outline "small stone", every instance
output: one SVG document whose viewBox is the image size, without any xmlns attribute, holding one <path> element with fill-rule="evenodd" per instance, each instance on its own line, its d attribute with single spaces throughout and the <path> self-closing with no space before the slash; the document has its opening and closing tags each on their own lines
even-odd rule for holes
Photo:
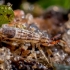
<svg viewBox="0 0 70 70">
<path fill-rule="evenodd" d="M 70 30 L 68 30 L 63 36 L 63 40 L 66 42 L 69 47 L 70 47 Z"/>
</svg>

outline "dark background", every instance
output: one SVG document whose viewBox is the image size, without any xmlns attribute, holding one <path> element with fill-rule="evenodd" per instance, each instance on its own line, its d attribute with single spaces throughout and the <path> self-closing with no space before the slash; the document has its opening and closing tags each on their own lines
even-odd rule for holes
<svg viewBox="0 0 70 70">
<path fill-rule="evenodd" d="M 5 4 L 9 2 L 12 4 L 13 4 L 13 9 L 15 9 L 19 8 L 19 7 L 21 3 L 26 1 L 32 3 L 32 4 L 36 3 L 41 6 L 41 7 L 46 8 L 52 5 L 57 5 L 62 7 L 66 9 L 70 9 L 70 0 L 5 0 Z"/>
</svg>

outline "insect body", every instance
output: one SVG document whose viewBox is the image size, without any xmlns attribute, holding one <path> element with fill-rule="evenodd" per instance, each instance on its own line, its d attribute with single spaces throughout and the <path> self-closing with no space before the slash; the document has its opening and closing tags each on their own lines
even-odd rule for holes
<svg viewBox="0 0 70 70">
<path fill-rule="evenodd" d="M 14 41 L 18 43 L 23 43 L 21 44 L 30 43 L 32 46 L 32 50 L 33 48 L 32 52 L 34 52 L 35 48 L 35 46 L 39 49 L 41 53 L 47 62 L 48 64 L 49 62 L 49 61 L 45 54 L 44 53 L 41 47 L 41 45 L 48 47 L 46 46 L 52 46 L 58 43 L 58 41 L 50 41 L 50 39 L 49 38 L 44 36 L 43 33 L 37 33 L 33 31 L 26 29 L 23 28 L 23 29 L 15 27 L 7 26 L 9 25 L 4 25 L 1 30 L 2 30 L 2 35 L 4 36 L 3 39 L 4 40 L 6 37 L 7 39 L 6 40 L 10 39 L 9 40 L 9 41 Z M 7 43 L 9 43 L 8 41 Z M 2 41 L 2 42 L 3 42 L 4 41 Z M 13 42 L 11 42 L 11 43 L 12 43 Z"/>
</svg>

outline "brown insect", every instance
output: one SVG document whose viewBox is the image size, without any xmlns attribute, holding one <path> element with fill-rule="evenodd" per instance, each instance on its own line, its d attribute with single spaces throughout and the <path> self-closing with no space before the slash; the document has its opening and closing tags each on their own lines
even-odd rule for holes
<svg viewBox="0 0 70 70">
<path fill-rule="evenodd" d="M 31 43 L 32 47 L 32 53 L 36 52 L 35 51 L 35 45 L 37 47 L 47 62 L 48 64 L 49 62 L 49 60 L 46 56 L 44 52 L 41 47 L 41 45 L 48 47 L 53 46 L 59 43 L 61 41 L 59 40 L 54 41 L 56 40 L 52 41 L 54 40 L 49 40 L 51 39 L 47 37 L 49 36 L 45 36 L 42 31 L 41 33 L 40 31 L 38 32 L 33 31 L 26 28 L 27 29 L 22 28 L 14 27 L 6 25 L 5 25 L 1 28 L 1 32 L 2 36 L 0 37 L 3 37 L 3 41 L 9 41 L 5 43 L 12 43 L 13 41 L 19 43 L 23 44 L 27 43 Z M 36 55 L 35 58 L 37 58 Z"/>
</svg>

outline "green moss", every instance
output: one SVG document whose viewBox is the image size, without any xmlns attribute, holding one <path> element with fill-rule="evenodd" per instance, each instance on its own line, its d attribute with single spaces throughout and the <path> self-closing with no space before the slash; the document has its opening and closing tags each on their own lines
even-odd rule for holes
<svg viewBox="0 0 70 70">
<path fill-rule="evenodd" d="M 0 5 L 0 26 L 3 24 L 8 23 L 13 20 L 14 16 L 14 13 L 11 7 L 6 5 Z"/>
</svg>

